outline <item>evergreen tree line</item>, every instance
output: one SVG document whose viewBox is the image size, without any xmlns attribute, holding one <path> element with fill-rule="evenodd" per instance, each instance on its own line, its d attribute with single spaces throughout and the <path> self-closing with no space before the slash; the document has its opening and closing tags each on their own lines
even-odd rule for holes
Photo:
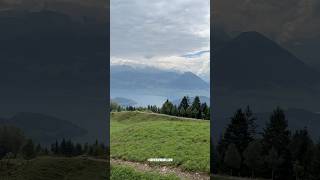
<svg viewBox="0 0 320 180">
<path fill-rule="evenodd" d="M 146 107 L 137 107 L 131 106 L 123 107 L 114 102 L 111 103 L 111 111 L 115 111 L 119 112 L 124 111 L 149 111 L 155 113 L 165 114 L 175 116 L 192 118 L 210 120 L 210 108 L 205 102 L 201 103 L 200 99 L 197 95 L 194 99 L 192 103 L 190 103 L 190 100 L 188 96 L 184 96 L 178 106 L 173 104 L 172 102 L 167 99 L 160 108 L 155 105 L 149 105 Z"/>
<path fill-rule="evenodd" d="M 293 179 L 300 180 L 320 180 L 320 142 L 314 143 L 310 137 L 307 129 L 296 130 L 293 134 L 288 128 L 288 122 L 282 109 L 276 108 L 271 115 L 269 120 L 261 133 L 256 132 L 256 119 L 248 106 L 245 110 L 240 109 L 235 112 L 223 135 L 216 146 L 211 145 L 212 151 L 212 162 L 211 163 L 214 173 L 225 174 L 236 176 L 269 178 L 283 180 L 289 180 Z"/>
<path fill-rule="evenodd" d="M 69 157 L 77 156 L 81 155 L 98 156 L 105 156 L 108 152 L 108 147 L 101 143 L 96 142 L 92 144 L 85 143 L 84 145 L 79 143 L 75 143 L 70 140 L 66 140 L 64 139 L 60 142 L 56 141 L 55 143 L 51 144 L 51 147 L 43 146 L 39 144 L 35 144 L 33 140 L 26 137 L 20 129 L 15 127 L 9 126 L 0 126 L 0 160 L 4 158 L 10 159 L 13 158 L 17 158 L 32 159 L 40 155 L 53 155 Z"/>
<path fill-rule="evenodd" d="M 97 139 L 95 142 L 96 143 L 90 144 L 86 143 L 83 145 L 79 143 L 74 143 L 70 140 L 66 140 L 64 139 L 59 143 L 57 140 L 55 143 L 51 144 L 50 154 L 61 156 L 71 157 L 76 156 L 82 155 L 97 156 L 103 156 L 107 154 L 108 152 L 108 148 L 103 143 L 99 143 Z"/>
</svg>

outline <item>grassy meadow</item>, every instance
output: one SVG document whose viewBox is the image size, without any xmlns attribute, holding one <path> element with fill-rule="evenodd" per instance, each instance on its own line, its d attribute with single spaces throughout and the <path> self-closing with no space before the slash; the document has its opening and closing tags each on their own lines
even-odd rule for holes
<svg viewBox="0 0 320 180">
<path fill-rule="evenodd" d="M 184 118 L 163 115 L 159 114 L 139 112 L 111 112 L 111 141 L 111 158 L 141 162 L 147 162 L 147 158 L 173 158 L 173 162 L 160 163 L 166 165 L 179 167 L 186 171 L 205 172 L 209 172 L 210 166 L 209 156 L 210 152 L 210 138 L 209 121 Z"/>
<path fill-rule="evenodd" d="M 40 157 L 30 160 L 12 159 L 7 163 L 8 160 L 1 160 L 0 174 L 1 180 L 58 180 L 89 180 L 87 179 L 96 180 L 100 180 L 107 179 L 107 173 L 108 163 L 101 161 L 95 161 L 87 159 L 73 158 L 55 157 L 51 157 Z"/>
<path fill-rule="evenodd" d="M 142 180 L 140 179 L 147 180 L 178 180 L 180 179 L 176 176 L 172 174 L 173 175 L 162 175 L 158 173 L 154 172 L 141 172 L 137 171 L 130 167 L 117 165 L 119 166 L 112 165 L 111 168 L 111 175 L 110 179 L 113 180 L 122 180 L 126 179 L 135 180 Z"/>
</svg>

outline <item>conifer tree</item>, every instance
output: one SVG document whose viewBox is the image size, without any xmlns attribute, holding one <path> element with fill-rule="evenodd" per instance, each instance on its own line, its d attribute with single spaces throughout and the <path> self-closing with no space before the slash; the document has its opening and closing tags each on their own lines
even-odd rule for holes
<svg viewBox="0 0 320 180">
<path fill-rule="evenodd" d="M 22 153 L 24 158 L 27 159 L 31 159 L 35 157 L 36 155 L 34 144 L 32 140 L 30 139 L 29 138 L 26 142 L 26 143 L 22 148 Z"/>
<path fill-rule="evenodd" d="M 244 163 L 251 169 L 251 175 L 253 179 L 255 176 L 255 171 L 259 171 L 262 166 L 264 161 L 262 157 L 262 145 L 260 141 L 259 140 L 255 140 L 255 141 L 250 142 L 248 146 L 245 150 L 243 154 L 244 159 Z"/>
<path fill-rule="evenodd" d="M 277 151 L 274 147 L 272 147 L 265 158 L 266 163 L 267 161 L 268 166 L 271 170 L 271 178 L 273 179 L 275 178 L 275 174 L 278 169 L 283 162 L 284 161 L 282 157 L 280 156 L 279 155 Z"/>
<path fill-rule="evenodd" d="M 251 138 L 254 139 L 256 135 L 256 133 L 257 125 L 255 121 L 256 121 L 256 117 L 254 117 L 252 111 L 248 105 L 245 110 L 245 114 L 247 119 L 248 125 L 248 130 Z"/>
<path fill-rule="evenodd" d="M 314 157 L 314 150 L 315 148 L 313 142 L 309 136 L 308 131 L 306 128 L 302 130 L 300 130 L 295 132 L 293 136 L 290 144 L 289 147 L 292 157 L 292 159 L 295 163 L 296 171 L 298 168 L 299 172 L 300 173 L 297 172 L 301 178 L 305 179 L 310 179 L 309 175 L 311 174 L 310 170 L 311 172 L 312 161 Z M 303 176 L 301 177 L 301 171 L 299 168 L 300 165 L 302 169 L 303 167 Z"/>
<path fill-rule="evenodd" d="M 243 152 L 246 148 L 251 140 L 250 134 L 248 128 L 248 123 L 245 115 L 240 108 L 239 111 L 238 109 L 232 118 L 231 117 L 231 122 L 228 126 L 224 135 L 222 139 L 223 142 L 222 143 L 225 147 L 222 149 L 226 149 L 226 147 L 230 144 L 235 144 L 240 153 L 244 153 Z"/>
<path fill-rule="evenodd" d="M 180 112 L 181 108 L 182 108 L 186 111 L 188 107 L 189 109 L 189 100 L 188 96 L 184 96 L 181 101 L 179 106 L 178 109 Z"/>
<path fill-rule="evenodd" d="M 231 171 L 231 175 L 233 175 L 234 170 L 239 170 L 241 166 L 241 156 L 235 144 L 230 144 L 227 149 L 224 160 L 224 163 L 229 167 Z"/>
<path fill-rule="evenodd" d="M 311 163 L 311 178 L 309 179 L 316 180 L 320 179 L 320 170 L 319 172 L 320 166 L 320 140 L 315 147 L 314 151 L 314 155 L 312 160 Z"/>
<path fill-rule="evenodd" d="M 264 130 L 263 135 L 263 141 L 264 151 L 267 152 L 272 148 L 276 151 L 279 156 L 283 159 L 282 163 L 279 167 L 278 169 L 279 173 L 279 178 L 284 179 L 289 179 L 291 178 L 293 174 L 292 169 L 292 160 L 291 153 L 289 150 L 290 136 L 290 132 L 288 129 L 288 124 L 283 110 L 278 107 L 274 111 L 270 118 L 270 122 L 269 122 Z"/>
<path fill-rule="evenodd" d="M 192 117 L 195 118 L 200 119 L 202 118 L 200 108 L 201 110 L 201 104 L 199 96 L 196 96 L 194 99 L 194 100 L 191 106 L 192 113 Z"/>
</svg>

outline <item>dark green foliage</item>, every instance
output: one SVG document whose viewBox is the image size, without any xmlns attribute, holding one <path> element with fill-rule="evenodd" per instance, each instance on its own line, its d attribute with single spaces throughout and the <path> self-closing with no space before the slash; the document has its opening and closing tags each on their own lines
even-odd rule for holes
<svg viewBox="0 0 320 180">
<path fill-rule="evenodd" d="M 34 144 L 32 140 L 30 139 L 29 138 L 26 142 L 26 143 L 22 148 L 22 154 L 25 159 L 31 159 L 35 157 L 36 157 L 36 153 Z"/>
<path fill-rule="evenodd" d="M 180 112 L 183 107 L 184 112 L 189 106 L 189 100 L 188 96 L 184 96 L 181 101 L 180 106 L 179 104 L 178 109 Z"/>
<path fill-rule="evenodd" d="M 278 152 L 283 153 L 287 148 L 290 138 L 290 133 L 288 129 L 288 125 L 287 121 L 285 117 L 284 111 L 279 108 L 277 108 L 273 113 L 270 118 L 270 122 L 269 122 L 264 130 L 263 134 L 263 138 L 264 148 L 267 149 L 271 149 L 273 146 L 277 151 Z"/>
<path fill-rule="evenodd" d="M 191 117 L 193 118 L 202 119 L 201 104 L 200 99 L 197 95 L 194 99 L 194 100 L 191 106 L 191 110 L 192 112 Z"/>
<path fill-rule="evenodd" d="M 262 167 L 263 163 L 262 152 L 262 144 L 259 140 L 255 140 L 255 141 L 250 142 L 248 146 L 243 153 L 244 163 L 251 171 L 251 175 L 254 179 L 255 175 L 255 172 L 259 171 Z"/>
<path fill-rule="evenodd" d="M 239 170 L 241 166 L 241 156 L 235 144 L 230 144 L 227 148 L 227 150 L 225 154 L 224 161 L 224 162 L 231 171 L 231 175 L 233 175 L 234 170 Z"/>
<path fill-rule="evenodd" d="M 271 169 L 271 178 L 273 179 L 275 178 L 275 174 L 276 174 L 278 170 L 281 165 L 282 163 L 283 165 L 284 160 L 278 153 L 276 149 L 273 146 L 269 151 L 265 158 L 265 162 L 267 163 L 267 167 Z"/>
<path fill-rule="evenodd" d="M 245 110 L 245 115 L 247 119 L 248 125 L 248 131 L 250 135 L 250 136 L 253 140 L 254 137 L 255 139 L 257 126 L 256 123 L 256 116 L 255 118 L 249 106 L 247 106 Z"/>
<path fill-rule="evenodd" d="M 291 152 L 294 163 L 294 168 L 295 174 L 297 178 L 310 179 L 310 175 L 312 167 L 311 161 L 312 162 L 314 155 L 315 148 L 313 142 L 309 136 L 307 129 L 305 129 L 303 130 L 296 131 L 292 138 L 292 140 L 289 146 L 290 152 Z"/>
<path fill-rule="evenodd" d="M 240 108 L 234 115 L 231 119 L 231 123 L 228 126 L 220 143 L 219 149 L 218 149 L 221 154 L 224 154 L 224 151 L 225 153 L 227 148 L 230 144 L 234 144 L 236 146 L 240 153 L 243 153 L 250 141 L 252 140 L 250 136 L 248 122 L 245 113 L 244 114 Z"/>
<path fill-rule="evenodd" d="M 171 115 L 172 113 L 173 107 L 174 107 L 172 103 L 168 100 L 167 99 L 163 105 L 162 104 L 161 111 L 159 111 L 163 114 L 166 114 Z"/>
<path fill-rule="evenodd" d="M 201 119 L 205 119 L 209 120 L 210 118 L 210 108 L 209 107 L 206 103 L 202 103 L 201 106 L 200 110 L 201 114 Z"/>
<path fill-rule="evenodd" d="M 290 142 L 290 132 L 288 129 L 288 124 L 283 110 L 278 107 L 274 111 L 270 118 L 270 122 L 269 122 L 264 130 L 263 135 L 263 143 L 265 152 L 266 152 L 271 149 L 274 149 L 279 156 L 281 159 L 282 157 L 282 163 L 278 166 L 277 171 L 279 171 L 279 177 L 277 178 L 284 179 L 289 179 L 292 175 L 292 162 L 291 154 L 288 147 Z"/>
<path fill-rule="evenodd" d="M 111 106 L 112 111 L 120 112 L 121 111 L 145 111 L 149 112 L 158 113 L 174 116 L 186 117 L 190 118 L 201 119 L 210 120 L 210 107 L 205 103 L 201 103 L 200 99 L 197 95 L 194 99 L 194 100 L 190 106 L 189 101 L 189 97 L 185 96 L 184 96 L 181 101 L 179 105 L 179 106 L 174 105 L 172 102 L 167 99 L 162 105 L 161 108 L 160 108 L 155 105 L 149 105 L 146 107 L 138 107 L 132 106 L 122 107 L 116 104 L 117 103 L 112 103 Z"/>
<path fill-rule="evenodd" d="M 230 174 L 230 167 L 233 171 L 238 169 L 239 174 L 246 177 L 257 177 L 280 180 L 302 179 L 319 180 L 320 178 L 320 143 L 315 145 L 310 137 L 307 129 L 297 130 L 291 137 L 291 133 L 288 129 L 288 123 L 283 110 L 277 107 L 270 116 L 270 120 L 266 125 L 260 137 L 257 135 L 255 123 L 256 119 L 248 106 L 245 111 L 237 110 L 219 141 L 216 148 L 217 152 L 210 154 L 215 156 L 213 159 L 214 167 L 216 168 L 214 172 L 225 174 Z M 242 160 L 239 165 L 235 154 L 237 154 L 234 149 L 238 151 Z"/>
<path fill-rule="evenodd" d="M 168 100 L 167 99 L 160 109 L 160 113 L 169 115 L 185 117 L 200 119 L 204 119 L 209 120 L 210 118 L 210 109 L 207 105 L 206 103 L 201 104 L 200 98 L 197 96 L 195 97 L 193 102 L 190 107 L 189 102 L 189 98 L 186 96 L 184 96 L 181 101 L 179 106 L 178 107 L 174 105 L 173 104 L 173 103 Z M 148 107 L 148 109 L 151 109 L 151 107 Z"/>
<path fill-rule="evenodd" d="M 311 162 L 311 178 L 309 179 L 316 180 L 320 179 L 320 173 L 319 168 L 320 170 L 320 142 L 315 146 L 314 151 L 314 155 Z"/>
<path fill-rule="evenodd" d="M 6 154 L 11 153 L 15 156 L 17 155 L 20 150 L 22 146 L 25 141 L 25 137 L 20 129 L 14 127 L 6 126 L 0 126 L 0 158 L 1 160 Z"/>
<path fill-rule="evenodd" d="M 107 154 L 108 152 L 108 147 L 101 143 L 99 145 L 99 143 L 96 139 L 95 143 L 94 143 L 90 145 L 87 143 L 86 142 L 83 146 L 79 143 L 74 143 L 70 140 L 67 140 L 63 139 L 59 145 L 58 141 L 57 141 L 51 145 L 51 153 L 54 155 L 62 156 L 71 157 L 77 156 L 85 154 L 93 156 L 103 156 Z"/>
</svg>

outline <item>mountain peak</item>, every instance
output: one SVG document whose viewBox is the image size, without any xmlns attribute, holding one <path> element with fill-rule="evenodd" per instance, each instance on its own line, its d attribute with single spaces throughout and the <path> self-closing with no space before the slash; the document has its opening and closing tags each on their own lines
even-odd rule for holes
<svg viewBox="0 0 320 180">
<path fill-rule="evenodd" d="M 277 43 L 257 32 L 244 32 L 229 42 L 215 54 L 215 76 L 217 77 L 214 82 L 234 87 L 242 87 L 246 88 L 250 87 L 259 88 L 264 88 L 268 86 L 295 87 L 304 85 L 308 86 L 312 85 L 316 82 L 316 78 L 319 74 L 305 64 L 286 49 L 282 47 Z"/>
<path fill-rule="evenodd" d="M 244 32 L 239 35 L 233 40 L 231 42 L 235 44 L 240 45 L 243 47 L 254 48 L 261 48 L 265 49 L 268 48 L 272 48 L 272 50 L 275 50 L 282 49 L 278 44 L 270 39 L 264 35 L 258 32 L 254 31 L 247 31 L 249 32 Z"/>
</svg>

